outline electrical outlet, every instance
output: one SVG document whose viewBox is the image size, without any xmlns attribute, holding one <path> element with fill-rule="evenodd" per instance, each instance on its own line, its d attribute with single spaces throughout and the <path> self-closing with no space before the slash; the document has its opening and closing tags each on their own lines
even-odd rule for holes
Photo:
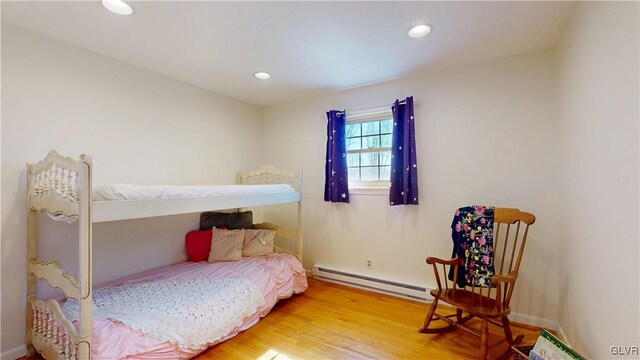
<svg viewBox="0 0 640 360">
<path fill-rule="evenodd" d="M 371 259 L 367 259 L 367 267 L 370 268 L 372 267 L 372 263 Z"/>
</svg>

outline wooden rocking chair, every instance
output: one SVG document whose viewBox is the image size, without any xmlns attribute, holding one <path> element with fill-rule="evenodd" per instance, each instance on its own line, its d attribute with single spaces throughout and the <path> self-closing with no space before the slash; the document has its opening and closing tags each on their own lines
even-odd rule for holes
<svg viewBox="0 0 640 360">
<path fill-rule="evenodd" d="M 457 288 L 456 281 L 450 286 L 447 278 L 446 265 L 454 266 L 454 280 L 458 275 L 458 258 L 447 260 L 430 257 L 426 259 L 426 263 L 432 265 L 434 270 L 438 288 L 429 292 L 434 298 L 425 320 L 423 328 L 418 331 L 424 333 L 444 333 L 460 328 L 481 338 L 480 359 L 487 359 L 489 350 L 494 347 L 505 342 L 509 342 L 509 349 L 497 359 L 508 359 L 512 354 L 511 346 L 516 345 L 522 341 L 524 335 L 519 335 L 514 341 L 508 317 L 510 310 L 509 305 L 517 277 L 527 237 L 529 226 L 535 222 L 535 215 L 510 208 L 495 208 L 494 219 L 494 241 L 493 245 L 495 274 L 491 282 L 494 288 L 473 287 Z M 488 341 L 488 327 L 489 323 L 502 327 L 504 331 L 504 338 L 490 345 Z M 447 303 L 456 308 L 456 313 L 451 315 L 442 315 L 435 312 L 439 301 Z M 464 324 L 476 316 L 482 320 L 480 333 Z M 440 320 L 449 325 L 439 328 L 428 328 L 432 321 Z M 438 271 L 438 265 L 442 265 L 444 284 L 442 288 L 441 275 Z M 523 232 L 520 223 L 524 223 Z M 508 258 L 508 267 L 505 265 Z"/>
</svg>

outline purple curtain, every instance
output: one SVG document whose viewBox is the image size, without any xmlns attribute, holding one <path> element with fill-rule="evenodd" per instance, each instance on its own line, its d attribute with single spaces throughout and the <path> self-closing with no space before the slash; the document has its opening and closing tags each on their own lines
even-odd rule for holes
<svg viewBox="0 0 640 360">
<path fill-rule="evenodd" d="M 327 114 L 328 121 L 327 128 L 327 143 L 326 154 L 325 177 L 325 185 L 324 200 L 332 202 L 342 202 L 349 203 L 348 178 L 348 174 L 346 154 L 345 130 L 346 126 L 345 111 L 330 110 Z"/>
<path fill-rule="evenodd" d="M 394 125 L 392 138 L 391 161 L 391 184 L 389 198 L 391 206 L 400 205 L 418 205 L 418 173 L 416 151 L 414 118 L 413 97 L 408 97 L 402 102 L 397 99 L 392 107 Z"/>
</svg>

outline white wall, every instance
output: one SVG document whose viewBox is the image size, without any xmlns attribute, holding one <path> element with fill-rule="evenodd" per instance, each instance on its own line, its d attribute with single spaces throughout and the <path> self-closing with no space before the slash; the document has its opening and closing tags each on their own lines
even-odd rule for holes
<svg viewBox="0 0 640 360">
<path fill-rule="evenodd" d="M 558 51 L 559 117 L 561 128 L 560 142 L 562 158 L 561 175 L 562 196 L 560 200 L 563 235 L 560 273 L 561 287 L 559 316 L 560 322 L 571 343 L 591 358 L 612 358 L 610 346 L 639 346 L 640 333 L 639 208 L 640 167 L 639 146 L 640 96 L 639 84 L 640 49 L 638 36 L 640 32 L 639 2 L 614 3 L 594 2 L 579 4 L 568 23 Z"/>
<path fill-rule="evenodd" d="M 236 171 L 261 166 L 261 109 L 214 93 L 47 38 L 2 24 L 2 189 L 2 305 L 2 352 L 24 345 L 26 280 L 26 219 L 24 181 L 25 163 L 39 161 L 53 148 L 74 157 L 86 152 L 94 157 L 95 183 L 215 184 L 234 183 Z M 197 214 L 145 220 L 99 224 L 94 227 L 94 275 L 97 283 L 126 274 L 183 260 L 183 240 L 185 232 L 197 226 Z M 49 234 L 38 251 L 45 258 L 61 257 L 64 268 L 75 269 L 77 264 L 73 243 L 76 228 L 53 223 L 44 216 L 43 225 Z M 65 249 L 72 254 L 59 254 Z"/>
<path fill-rule="evenodd" d="M 557 51 L 546 51 L 350 90 L 290 104 L 261 109 L 10 26 L 2 25 L 2 178 L 2 351 L 22 345 L 24 330 L 25 270 L 24 163 L 40 159 L 53 147 L 73 157 L 84 151 L 94 157 L 96 182 L 166 183 L 232 183 L 236 171 L 267 163 L 305 171 L 304 206 L 305 268 L 317 264 L 431 287 L 435 285 L 431 270 L 424 263 L 425 256 L 449 257 L 451 248 L 449 224 L 455 207 L 476 203 L 515 207 L 534 213 L 538 219 L 532 229 L 512 308 L 518 313 L 559 321 L 572 344 L 590 358 L 610 358 L 609 346 L 638 345 L 639 331 L 639 166 L 638 3 L 585 3 L 577 6 Z M 422 104 L 416 108 L 421 205 L 417 207 L 389 207 L 387 196 L 353 195 L 351 205 L 324 203 L 323 198 L 326 110 L 376 107 L 410 95 Z M 144 269 L 182 260 L 183 233 L 197 225 L 197 216 L 186 216 L 100 224 L 95 226 L 95 276 L 99 282 Z M 61 254 L 62 250 L 73 249 L 74 227 L 56 226 L 44 216 L 41 226 L 49 233 L 38 253 L 62 258 L 64 267 L 74 266 L 76 254 Z M 366 269 L 366 258 L 373 260 L 373 269 Z"/>
<path fill-rule="evenodd" d="M 304 210 L 305 268 L 318 264 L 343 270 L 431 287 L 436 287 L 432 272 L 424 263 L 427 256 L 450 257 L 452 249 L 450 224 L 455 208 L 470 204 L 483 204 L 517 208 L 534 213 L 538 219 L 532 229 L 513 303 L 514 311 L 547 319 L 556 319 L 559 282 L 557 277 L 558 251 L 557 186 L 558 152 L 555 116 L 555 52 L 545 51 L 356 89 L 265 109 L 264 161 L 275 165 L 303 169 L 305 181 L 303 195 Z M 330 109 L 356 110 L 380 106 L 410 95 L 422 105 L 415 108 L 420 195 L 420 206 L 389 207 L 387 196 L 353 195 L 350 205 L 323 202 L 326 112 Z M 366 258 L 372 259 L 372 270 L 366 267 Z"/>
</svg>

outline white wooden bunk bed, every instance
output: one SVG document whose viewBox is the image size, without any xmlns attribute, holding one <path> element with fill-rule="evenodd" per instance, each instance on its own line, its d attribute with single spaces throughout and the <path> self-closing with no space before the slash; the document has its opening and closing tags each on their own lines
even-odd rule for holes
<svg viewBox="0 0 640 360">
<path fill-rule="evenodd" d="M 271 228 L 276 230 L 276 237 L 297 238 L 297 258 L 302 262 L 302 231 L 301 200 L 302 174 L 266 166 L 258 170 L 237 173 L 236 185 L 220 187 L 225 191 L 216 194 L 215 187 L 180 187 L 173 189 L 152 187 L 150 195 L 145 193 L 148 188 L 137 188 L 138 194 L 132 199 L 115 200 L 109 196 L 103 200 L 96 200 L 97 195 L 92 188 L 92 158 L 83 154 L 78 160 L 62 156 L 53 149 L 42 161 L 27 166 L 28 240 L 28 260 L 27 325 L 26 343 L 31 351 L 35 350 L 48 359 L 90 359 L 92 343 L 92 224 L 101 222 L 251 207 L 256 206 L 291 203 L 297 203 L 298 229 L 292 230 L 276 227 L 269 223 L 259 224 L 258 228 Z M 56 221 L 79 222 L 79 263 L 78 280 L 68 273 L 55 261 L 40 261 L 36 258 L 37 234 L 37 214 L 43 211 Z M 36 279 L 45 280 L 51 287 L 62 291 L 66 298 L 76 300 L 80 308 L 76 326 L 62 312 L 58 301 L 51 299 L 45 301 L 36 299 Z M 102 192 L 115 193 L 120 189 L 108 186 L 101 188 Z M 287 188 L 270 187 L 266 184 L 289 184 Z M 254 191 L 260 187 L 266 187 L 267 191 Z"/>
</svg>

